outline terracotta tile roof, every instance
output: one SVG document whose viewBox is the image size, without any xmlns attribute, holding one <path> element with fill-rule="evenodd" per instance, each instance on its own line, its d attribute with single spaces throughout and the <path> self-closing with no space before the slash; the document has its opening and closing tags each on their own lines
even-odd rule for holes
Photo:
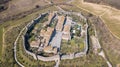
<svg viewBox="0 0 120 67">
<path fill-rule="evenodd" d="M 52 28 L 48 27 L 47 30 L 43 30 L 43 28 L 40 33 L 41 36 L 47 36 L 51 35 L 54 30 L 54 28 Z"/>
<path fill-rule="evenodd" d="M 62 39 L 66 40 L 70 40 L 71 38 L 70 34 L 63 34 L 62 37 Z"/>
<path fill-rule="evenodd" d="M 53 28 L 49 27 L 48 26 L 47 31 L 51 32 L 55 29 Z"/>
<path fill-rule="evenodd" d="M 58 16 L 58 22 L 56 26 L 56 30 L 62 31 L 63 25 L 65 18 L 64 16 Z"/>
<path fill-rule="evenodd" d="M 30 44 L 31 47 L 39 47 L 40 41 L 41 40 L 36 40 L 38 41 L 32 41 Z"/>
<path fill-rule="evenodd" d="M 53 47 L 51 46 L 46 46 L 44 49 L 44 51 L 49 51 L 53 50 Z"/>
<path fill-rule="evenodd" d="M 56 55 L 57 51 L 57 48 L 53 48 L 52 46 L 46 46 L 43 50 L 45 51 L 43 52 L 51 53 L 55 53 Z"/>
<path fill-rule="evenodd" d="M 59 24 L 63 24 L 63 23 L 65 19 L 65 17 L 63 16 L 58 16 L 58 22 Z"/>
<path fill-rule="evenodd" d="M 46 43 L 45 44 L 46 47 L 48 45 L 49 41 L 54 30 L 54 28 L 52 28 L 48 27 L 47 30 L 43 30 L 43 28 L 40 33 L 40 37 L 41 35 Z"/>
<path fill-rule="evenodd" d="M 51 20 L 55 14 L 54 12 L 50 13 L 49 12 L 48 21 L 52 21 Z"/>
<path fill-rule="evenodd" d="M 68 32 L 69 34 L 71 26 L 69 25 L 64 25 L 63 33 L 64 32 Z"/>
</svg>

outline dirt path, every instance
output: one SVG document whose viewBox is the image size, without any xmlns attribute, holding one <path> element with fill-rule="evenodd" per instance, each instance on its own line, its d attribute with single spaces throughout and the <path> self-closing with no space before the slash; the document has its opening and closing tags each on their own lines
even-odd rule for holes
<svg viewBox="0 0 120 67">
<path fill-rule="evenodd" d="M 25 26 L 20 32 L 16 39 L 14 43 L 14 56 L 15 60 L 18 64 L 19 65 L 22 67 L 26 67 L 20 63 L 17 59 L 16 53 L 17 49 L 16 51 L 17 42 L 20 37 L 22 33 L 25 29 Z"/>
<path fill-rule="evenodd" d="M 59 59 L 55 61 L 56 63 L 57 64 L 53 67 L 59 67 L 60 61 Z"/>
<path fill-rule="evenodd" d="M 1 56 L 2 56 L 4 52 L 5 44 L 5 37 L 4 39 L 5 36 L 5 32 L 3 27 L 3 33 L 2 40 L 3 38 L 2 42 L 3 41 L 2 46 L 2 50 L 1 53 L 2 51 Z M 3 61 L 3 58 L 2 59 Z"/>
<path fill-rule="evenodd" d="M 111 63 L 108 61 L 103 50 L 99 53 L 97 54 L 101 56 L 105 59 L 105 60 L 108 65 L 108 67 L 112 67 Z"/>
<path fill-rule="evenodd" d="M 98 40 L 95 36 L 91 36 L 91 38 L 93 46 L 93 49 L 96 55 L 97 54 L 100 56 L 102 56 L 108 65 L 108 67 L 112 67 L 112 65 L 107 59 L 103 50 L 99 53 L 98 54 L 98 49 L 102 49 L 101 48 L 100 44 Z"/>
</svg>

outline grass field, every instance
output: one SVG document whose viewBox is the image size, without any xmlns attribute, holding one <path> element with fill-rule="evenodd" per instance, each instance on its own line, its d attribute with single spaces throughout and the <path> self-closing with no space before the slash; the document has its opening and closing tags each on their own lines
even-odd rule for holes
<svg viewBox="0 0 120 67">
<path fill-rule="evenodd" d="M 120 15 L 120 10 L 118 10 L 114 8 L 108 6 L 95 4 L 91 3 L 83 2 L 83 0 L 75 0 L 75 1 L 71 3 L 76 6 L 77 6 L 77 7 L 82 9 L 95 15 L 100 17 L 104 22 L 107 26 L 108 28 L 114 36 L 120 39 L 120 27 L 119 29 L 120 23 L 120 19 L 119 21 Z"/>
<path fill-rule="evenodd" d="M 95 55 L 89 55 L 82 57 L 73 59 L 71 60 L 61 60 L 60 67 L 107 67 L 107 65 L 102 57 Z"/>
<path fill-rule="evenodd" d="M 120 27 L 119 29 L 120 25 L 120 18 L 119 20 L 120 16 L 120 12 L 110 12 L 113 14 L 105 14 L 102 16 L 101 16 L 104 21 L 113 34 L 114 34 L 118 37 L 120 38 Z M 115 15 L 115 16 L 114 17 L 114 15 Z"/>
</svg>

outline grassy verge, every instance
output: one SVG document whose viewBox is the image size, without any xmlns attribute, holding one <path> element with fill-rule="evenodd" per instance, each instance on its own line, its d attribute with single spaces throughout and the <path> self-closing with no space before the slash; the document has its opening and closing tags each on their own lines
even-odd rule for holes
<svg viewBox="0 0 120 67">
<path fill-rule="evenodd" d="M 61 60 L 60 67 L 107 67 L 107 65 L 103 58 L 97 55 L 91 54 L 88 55 L 83 57 L 77 58 L 70 60 Z"/>
</svg>

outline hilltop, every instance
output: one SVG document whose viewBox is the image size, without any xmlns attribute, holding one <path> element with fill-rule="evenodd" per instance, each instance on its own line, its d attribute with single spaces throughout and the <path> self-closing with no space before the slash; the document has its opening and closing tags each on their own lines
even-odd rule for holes
<svg viewBox="0 0 120 67">
<path fill-rule="evenodd" d="M 119 3 L 120 1 L 116 0 L 114 2 L 111 0 L 0 0 L 0 8 L 3 9 L 5 6 L 6 8 L 7 9 L 1 10 L 0 15 L 0 67 L 20 67 L 18 66 L 24 67 L 22 66 L 29 67 L 51 67 L 55 66 L 64 67 L 119 67 L 120 63 L 120 31 L 120 27 L 119 29 L 120 23 L 120 10 Z"/>
</svg>

